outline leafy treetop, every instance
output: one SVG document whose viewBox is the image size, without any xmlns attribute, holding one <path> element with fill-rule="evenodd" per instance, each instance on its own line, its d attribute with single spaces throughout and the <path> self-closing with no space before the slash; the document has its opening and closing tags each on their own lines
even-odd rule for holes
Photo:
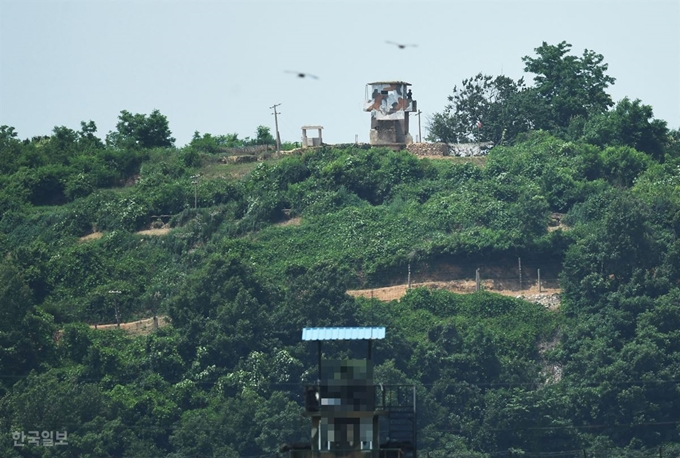
<svg viewBox="0 0 680 458">
<path fill-rule="evenodd" d="M 155 109 L 150 115 L 138 114 L 133 114 L 125 110 L 121 111 L 115 132 L 110 132 L 107 136 L 106 143 L 114 147 L 125 148 L 141 148 L 170 147 L 174 146 L 175 138 L 172 137 L 166 116 L 162 115 L 159 110 Z"/>
<path fill-rule="evenodd" d="M 587 116 L 591 114 L 604 112 L 613 105 L 612 99 L 605 91 L 607 87 L 615 82 L 615 78 L 605 74 L 609 64 L 603 63 L 603 56 L 585 48 L 581 58 L 568 54 L 572 45 L 563 41 L 556 45 L 550 45 L 545 42 L 535 50 L 539 57 L 526 56 L 521 59 L 525 64 L 525 71 L 534 73 L 535 87 L 539 94 L 553 110 L 552 119 L 557 126 L 566 127 L 574 116 Z"/>
<path fill-rule="evenodd" d="M 481 74 L 463 81 L 461 88 L 455 87 L 443 112 L 434 114 L 430 120 L 428 140 L 433 141 L 454 142 L 477 141 L 491 141 L 497 144 L 511 142 L 521 133 L 534 129 L 542 129 L 556 132 L 567 131 L 573 120 L 586 120 L 592 116 L 604 113 L 614 104 L 605 89 L 616 80 L 606 74 L 607 64 L 603 62 L 603 56 L 586 49 L 581 57 L 568 55 L 571 45 L 563 41 L 556 45 L 543 44 L 536 49 L 537 57 L 524 56 L 525 71 L 535 74 L 533 87 L 526 87 L 523 77 L 516 81 L 503 75 L 495 77 Z"/>
</svg>

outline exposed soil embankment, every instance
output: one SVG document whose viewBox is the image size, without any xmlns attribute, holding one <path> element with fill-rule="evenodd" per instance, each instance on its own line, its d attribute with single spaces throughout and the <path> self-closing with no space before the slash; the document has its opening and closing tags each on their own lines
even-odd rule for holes
<svg viewBox="0 0 680 458">
<path fill-rule="evenodd" d="M 143 335 L 147 335 L 153 332 L 158 328 L 166 326 L 170 324 L 168 317 L 164 316 L 158 316 L 156 320 L 152 317 L 130 322 L 121 323 L 119 328 L 134 336 Z M 118 324 L 115 323 L 111 324 L 90 325 L 91 328 L 101 330 L 110 330 L 118 328 Z"/>
<path fill-rule="evenodd" d="M 530 302 L 539 303 L 551 309 L 555 309 L 559 307 L 560 301 L 560 290 L 557 288 L 548 288 L 542 287 L 541 290 L 536 286 L 521 290 L 517 289 L 500 289 L 494 286 L 494 282 L 491 280 L 481 282 L 481 288 L 486 291 L 499 294 L 520 298 Z M 398 300 L 405 295 L 408 289 L 408 285 L 404 284 L 385 287 L 356 290 L 350 290 L 346 292 L 350 295 L 356 297 L 374 298 L 383 301 Z M 455 280 L 451 281 L 431 281 L 419 283 L 412 283 L 410 288 L 419 288 L 424 287 L 432 289 L 441 289 L 460 294 L 472 293 L 476 291 L 476 282 L 473 280 Z"/>
<path fill-rule="evenodd" d="M 453 262 L 447 258 L 413 263 L 409 274 L 407 268 L 402 272 L 391 271 L 385 278 L 400 279 L 394 282 L 386 281 L 383 286 L 346 291 L 350 295 L 357 297 L 375 298 L 382 301 L 399 300 L 408 291 L 407 276 L 411 280 L 410 288 L 420 288 L 441 289 L 460 294 L 469 294 L 477 291 L 477 283 L 475 279 L 479 277 L 479 288 L 485 291 L 524 299 L 531 302 L 539 303 L 551 309 L 557 309 L 560 303 L 559 272 L 561 266 L 559 261 L 549 262 L 546 258 L 522 259 L 506 257 L 490 260 L 470 259 Z"/>
</svg>

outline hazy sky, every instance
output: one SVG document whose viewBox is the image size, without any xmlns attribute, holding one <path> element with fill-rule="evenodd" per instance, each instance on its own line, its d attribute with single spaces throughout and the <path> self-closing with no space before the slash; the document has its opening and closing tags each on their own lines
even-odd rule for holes
<svg viewBox="0 0 680 458">
<path fill-rule="evenodd" d="M 413 95 L 423 113 L 422 133 L 425 137 L 428 116 L 443 110 L 455 84 L 480 72 L 495 76 L 502 73 L 514 79 L 524 76 L 522 56 L 535 56 L 534 49 L 544 41 L 553 45 L 565 40 L 572 45 L 572 53 L 580 56 L 586 48 L 602 54 L 616 83 L 608 89 L 615 102 L 626 96 L 652 106 L 656 118 L 665 119 L 671 128 L 680 128 L 680 0 L 607 1 L 501 0 L 495 1 L 359 0 L 263 1 L 80 0 L 62 1 L 0 0 L 0 123 L 15 127 L 20 138 L 49 134 L 56 125 L 79 130 L 81 121 L 94 120 L 102 138 L 115 127 L 120 110 L 148 114 L 156 108 L 167 117 L 178 147 L 187 144 L 195 131 L 216 135 L 232 133 L 254 137 L 258 124 L 275 129 L 271 106 L 280 103 L 279 130 L 283 141 L 299 141 L 302 125 L 322 125 L 326 143 L 368 142 L 370 114 L 362 111 L 366 83 L 384 80 L 403 80 L 412 84 Z M 285 71 L 299 71 L 317 75 L 320 79 L 300 78 Z M 402 50 L 385 42 L 389 41 L 418 44 Z M 411 132 L 417 136 L 417 121 L 411 123 Z"/>
</svg>

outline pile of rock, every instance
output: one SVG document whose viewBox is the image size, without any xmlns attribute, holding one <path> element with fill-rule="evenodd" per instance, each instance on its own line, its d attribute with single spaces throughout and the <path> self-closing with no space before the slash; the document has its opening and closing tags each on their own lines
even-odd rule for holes
<svg viewBox="0 0 680 458">
<path fill-rule="evenodd" d="M 520 295 L 516 297 L 526 301 L 536 303 L 542 305 L 547 308 L 553 310 L 558 309 L 560 305 L 561 301 L 559 293 L 552 293 L 550 294 Z"/>
<path fill-rule="evenodd" d="M 448 156 L 452 156 L 467 157 L 486 156 L 488 152 L 493 146 L 493 142 L 481 142 L 479 143 L 466 143 L 448 144 L 449 150 Z"/>
<path fill-rule="evenodd" d="M 412 143 L 406 146 L 406 148 L 409 152 L 417 156 L 444 156 L 449 154 L 449 148 L 447 144 L 443 143 Z"/>
<path fill-rule="evenodd" d="M 458 143 L 454 144 L 440 143 L 413 143 L 406 146 L 406 149 L 414 155 L 426 157 L 429 156 L 449 156 L 466 157 L 485 156 L 493 146 L 493 142 L 482 142 L 480 143 Z"/>
</svg>

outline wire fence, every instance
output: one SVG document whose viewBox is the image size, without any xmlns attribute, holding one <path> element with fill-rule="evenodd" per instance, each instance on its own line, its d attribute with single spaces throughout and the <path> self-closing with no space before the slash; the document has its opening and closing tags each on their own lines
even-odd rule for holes
<svg viewBox="0 0 680 458">
<path fill-rule="evenodd" d="M 552 262 L 541 263 L 540 260 L 523 260 L 519 257 L 515 260 L 501 259 L 494 259 L 437 260 L 425 262 L 406 262 L 401 265 L 382 268 L 370 272 L 358 271 L 357 276 L 357 283 L 373 288 L 387 287 L 401 284 L 414 285 L 425 284 L 435 282 L 457 282 L 463 284 L 471 282 L 480 289 L 495 290 L 514 290 L 518 291 L 536 289 L 559 289 L 559 273 L 562 267 Z"/>
<path fill-rule="evenodd" d="M 471 262 L 456 264 L 437 263 L 432 265 L 409 263 L 403 266 L 392 267 L 369 273 L 360 272 L 357 276 L 357 287 L 347 292 L 351 295 L 384 300 L 399 299 L 410 288 L 444 289 L 455 293 L 469 293 L 485 291 L 514 296 L 526 296 L 540 294 L 557 294 L 561 293 L 558 270 L 550 265 L 545 268 L 528 265 L 523 267 L 520 259 L 516 265 L 500 262 L 496 264 L 489 262 L 475 264 Z"/>
<path fill-rule="evenodd" d="M 256 154 L 267 151 L 272 151 L 276 150 L 276 145 L 266 144 L 264 145 L 253 145 L 243 146 L 237 147 L 223 148 L 222 152 L 229 154 Z"/>
</svg>

